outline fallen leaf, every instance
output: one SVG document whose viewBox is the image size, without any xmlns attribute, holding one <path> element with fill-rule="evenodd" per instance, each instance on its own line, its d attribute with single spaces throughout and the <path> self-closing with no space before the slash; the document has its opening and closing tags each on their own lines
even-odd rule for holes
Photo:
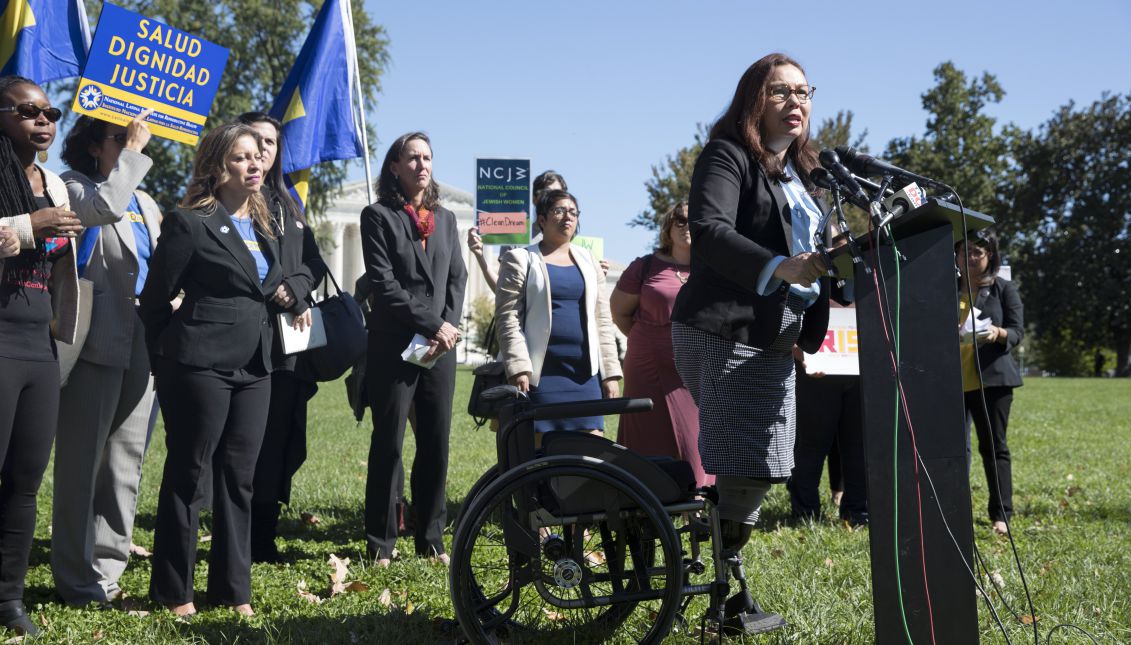
<svg viewBox="0 0 1131 645">
<path fill-rule="evenodd" d="M 144 617 L 149 616 L 150 612 L 146 610 L 131 610 L 127 612 L 127 616 L 138 617 Z"/>
<path fill-rule="evenodd" d="M 1075 480 L 1074 479 L 1074 475 L 1073 474 L 1070 474 L 1066 475 L 1066 480 L 1071 481 Z"/>
<path fill-rule="evenodd" d="M 350 583 L 344 587 L 344 591 L 353 592 L 364 592 L 369 590 L 369 585 L 361 581 L 355 581 Z"/>
<path fill-rule="evenodd" d="M 397 593 L 397 598 L 401 600 L 405 600 L 408 596 L 408 592 L 406 591 L 401 591 Z"/>
<path fill-rule="evenodd" d="M 834 564 L 833 560 L 830 558 L 826 558 L 824 562 L 824 563 L 827 567 L 832 568 Z"/>
<path fill-rule="evenodd" d="M 1035 617 L 1031 615 L 1023 615 L 1019 618 L 1024 625 L 1031 625 L 1036 622 L 1039 622 L 1040 618 L 1039 617 Z"/>
<path fill-rule="evenodd" d="M 24 639 L 24 635 L 18 635 L 3 641 L 3 645 L 13 645 L 17 644 L 22 643 Z"/>
<path fill-rule="evenodd" d="M 1000 586 L 998 587 L 1004 586 L 1004 580 L 1000 573 L 995 571 L 990 576 L 995 585 Z"/>
<path fill-rule="evenodd" d="M 330 554 L 327 562 L 333 570 L 330 575 L 330 579 L 332 583 L 343 583 L 348 577 L 349 573 L 348 566 L 350 562 L 350 558 L 340 558 L 334 553 Z"/>
<path fill-rule="evenodd" d="M 1101 616 L 1102 612 L 1100 608 L 1098 607 L 1093 607 L 1093 613 L 1096 617 Z"/>
<path fill-rule="evenodd" d="M 212 535 L 210 534 L 205 534 L 199 538 L 199 542 L 210 542 L 212 539 Z"/>
<path fill-rule="evenodd" d="M 307 586 L 305 580 L 300 580 L 296 586 L 298 596 L 314 604 L 318 604 L 322 602 L 321 598 L 307 590 Z"/>
<path fill-rule="evenodd" d="M 1059 503 L 1059 507 L 1062 509 L 1066 509 L 1069 507 L 1069 503 L 1067 499 L 1061 499 Z"/>
<path fill-rule="evenodd" d="M 780 548 L 775 548 L 770 551 L 770 555 L 775 558 L 780 558 L 784 556 L 784 550 Z"/>
<path fill-rule="evenodd" d="M 49 626 L 49 622 L 45 614 L 39 614 L 39 621 L 44 628 L 50 627 Z"/>
<path fill-rule="evenodd" d="M 387 607 L 391 606 L 392 602 L 392 596 L 390 590 L 386 587 L 381 593 L 378 598 L 378 603 L 383 606 Z"/>
<path fill-rule="evenodd" d="M 103 638 L 104 638 L 104 634 L 102 630 L 100 629 L 94 632 L 93 637 L 92 635 L 93 640 L 99 640 Z"/>
<path fill-rule="evenodd" d="M 304 524 L 308 526 L 316 526 L 320 524 L 320 518 L 317 516 L 309 512 L 301 512 L 301 519 Z"/>
<path fill-rule="evenodd" d="M 404 612 L 406 616 L 411 615 L 414 611 L 414 606 L 412 602 L 408 601 L 405 607 Z"/>
<path fill-rule="evenodd" d="M 152 553 L 144 547 L 136 544 L 131 543 L 129 550 L 130 555 L 142 558 L 148 558 L 152 556 Z"/>
<path fill-rule="evenodd" d="M 1069 486 L 1065 491 L 1065 495 L 1070 497 L 1076 494 L 1080 489 L 1076 486 Z"/>
</svg>

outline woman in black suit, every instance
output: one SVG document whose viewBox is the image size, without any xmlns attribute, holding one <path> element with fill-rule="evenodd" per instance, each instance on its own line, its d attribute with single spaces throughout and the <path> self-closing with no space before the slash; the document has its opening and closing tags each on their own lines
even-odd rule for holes
<svg viewBox="0 0 1131 645">
<path fill-rule="evenodd" d="M 417 450 L 410 479 L 411 497 L 416 511 L 415 550 L 419 556 L 431 556 L 448 564 L 442 537 L 446 522 L 445 486 L 455 375 L 455 352 L 467 273 L 463 262 L 455 215 L 440 205 L 438 188 L 432 177 L 432 149 L 427 135 L 415 131 L 395 139 L 385 158 L 378 182 L 379 200 L 361 213 L 361 235 L 370 295 L 367 388 L 374 426 L 369 457 L 366 493 L 365 525 L 368 553 L 381 567 L 390 565 L 397 535 L 396 503 L 403 478 L 402 447 L 409 406 L 415 402 Z M 417 334 L 430 345 L 424 360 L 437 362 L 429 369 L 404 361 L 400 355 Z"/>
<path fill-rule="evenodd" d="M 821 279 L 826 267 L 813 246 L 821 211 L 810 194 L 809 171 L 817 165 L 817 154 L 809 144 L 809 116 L 813 91 L 798 63 L 781 54 L 771 54 L 754 63 L 742 76 L 730 106 L 714 126 L 693 173 L 689 202 L 689 225 L 692 236 L 690 277 L 677 296 L 672 314 L 672 336 L 677 370 L 698 404 L 700 420 L 699 450 L 705 472 L 716 475 L 724 548 L 736 555 L 748 539 L 770 484 L 785 481 L 792 469 L 795 431 L 793 346 L 816 352 L 828 322 L 828 289 Z"/>
<path fill-rule="evenodd" d="M 1001 263 L 996 235 L 988 231 L 978 231 L 973 237 L 958 243 L 955 247 L 961 276 L 959 282 L 960 317 L 965 322 L 969 315 L 970 294 L 974 295 L 975 308 L 980 312 L 980 319 L 990 321 L 988 326 L 974 334 L 973 340 L 964 340 L 961 347 L 966 412 L 973 419 L 989 492 L 988 512 L 994 532 L 1005 535 L 1013 511 L 1012 499 L 1011 457 L 1006 441 L 1006 435 L 1014 388 L 1022 386 L 1022 377 L 1011 352 L 1023 338 L 1023 306 L 1015 284 L 997 276 Z M 986 399 L 983 407 L 982 391 Z"/>
<path fill-rule="evenodd" d="M 231 606 L 243 615 L 250 615 L 250 508 L 254 468 L 263 437 L 270 397 L 272 330 L 266 303 L 280 285 L 279 246 L 268 208 L 259 190 L 262 180 L 260 136 L 247 125 L 231 124 L 212 129 L 200 142 L 191 180 L 180 208 L 165 218 L 140 301 L 166 434 L 167 456 L 158 499 L 150 596 L 180 616 L 195 613 L 192 588 L 199 512 L 204 501 L 202 477 L 212 474 L 214 528 L 209 562 L 208 593 L 210 603 Z M 175 312 L 169 301 L 183 291 L 183 303 Z"/>
<path fill-rule="evenodd" d="M 291 480 L 306 458 L 307 403 L 318 390 L 316 383 L 301 376 L 301 370 L 296 371 L 297 355 L 285 355 L 282 350 L 279 313 L 293 313 L 296 329 L 310 325 L 311 315 L 307 298 L 326 273 L 327 267 L 320 254 L 313 231 L 283 181 L 280 147 L 281 122 L 261 112 L 248 112 L 237 119 L 259 132 L 263 145 L 262 165 L 265 175 L 261 190 L 270 210 L 279 238 L 282 280 L 268 302 L 269 318 L 276 331 L 271 380 L 271 401 L 263 444 L 255 469 L 252 506 L 251 541 L 251 557 L 254 562 L 279 562 L 279 555 L 275 542 L 281 504 L 290 502 Z"/>
</svg>

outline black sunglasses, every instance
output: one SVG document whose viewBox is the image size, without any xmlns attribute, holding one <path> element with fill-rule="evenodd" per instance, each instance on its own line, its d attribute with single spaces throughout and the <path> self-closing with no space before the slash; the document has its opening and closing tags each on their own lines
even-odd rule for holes
<svg viewBox="0 0 1131 645">
<path fill-rule="evenodd" d="M 54 107 L 43 108 L 31 103 L 21 103 L 14 106 L 6 107 L 0 107 L 0 112 L 15 112 L 21 117 L 25 119 L 37 119 L 41 113 L 52 123 L 56 122 L 61 118 L 62 114 L 61 109 Z"/>
</svg>

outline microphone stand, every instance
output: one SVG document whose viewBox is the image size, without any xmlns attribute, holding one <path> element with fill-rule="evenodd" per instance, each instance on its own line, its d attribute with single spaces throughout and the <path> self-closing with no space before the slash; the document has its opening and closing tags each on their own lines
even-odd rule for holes
<svg viewBox="0 0 1131 645">
<path fill-rule="evenodd" d="M 869 204 L 869 209 L 876 231 L 875 244 L 881 244 L 886 229 L 889 241 L 894 245 L 894 236 L 889 226 L 895 214 L 884 206 L 882 202 L 885 193 L 890 187 L 895 178 L 890 174 L 885 174 Z M 905 257 L 900 253 L 900 260 L 906 261 Z"/>
<path fill-rule="evenodd" d="M 856 240 L 852 234 L 846 220 L 842 207 L 842 199 L 839 182 L 830 174 L 828 178 L 830 191 L 832 195 L 832 205 L 819 222 L 818 230 L 819 232 L 818 239 L 814 240 L 816 249 L 820 252 L 827 268 L 827 275 L 834 278 L 838 278 L 837 285 L 842 287 L 847 279 L 838 276 L 824 239 L 830 216 L 835 212 L 837 223 L 846 242 L 854 265 L 862 264 L 863 260 Z M 864 272 L 870 274 L 870 268 L 864 263 Z"/>
</svg>

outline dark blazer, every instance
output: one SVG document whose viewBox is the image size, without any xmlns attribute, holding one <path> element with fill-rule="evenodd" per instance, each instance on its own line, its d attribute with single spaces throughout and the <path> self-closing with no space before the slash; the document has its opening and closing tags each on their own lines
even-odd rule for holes
<svg viewBox="0 0 1131 645">
<path fill-rule="evenodd" d="M 139 312 L 146 328 L 146 339 L 149 352 L 189 366 L 222 370 L 271 368 L 272 331 L 265 302 L 274 293 L 282 278 L 278 241 L 260 236 L 261 247 L 270 264 L 269 272 L 261 285 L 255 263 L 225 207 L 217 202 L 214 213 L 180 208 L 164 218 L 158 245 L 150 261 L 148 276 L 141 295 Z M 170 301 L 183 291 L 183 303 L 173 312 Z M 252 363 L 258 349 L 260 360 Z"/>
<path fill-rule="evenodd" d="M 983 387 L 1018 387 L 1023 384 L 1019 368 L 1011 352 L 1021 341 L 1024 334 L 1023 305 L 1015 284 L 996 276 L 992 285 L 982 287 L 977 291 L 975 306 L 981 313 L 981 318 L 989 318 L 992 324 L 1007 331 L 1007 341 L 1004 345 L 999 343 L 986 343 L 978 347 L 979 360 L 982 370 L 981 375 Z"/>
<path fill-rule="evenodd" d="M 402 351 L 416 332 L 431 339 L 444 323 L 460 326 L 467 273 L 462 255 L 456 219 L 451 211 L 439 206 L 435 212 L 435 229 L 425 249 L 421 246 L 421 238 L 410 216 L 403 209 L 395 210 L 379 202 L 365 208 L 361 214 L 360 229 L 367 277 L 370 286 L 368 327 L 371 337 L 379 337 L 383 347 L 375 347 L 371 339 L 371 350 L 378 349 Z"/>
<path fill-rule="evenodd" d="M 724 139 L 715 139 L 707 143 L 697 161 L 693 174 L 689 199 L 689 224 L 692 236 L 690 277 L 677 296 L 671 319 L 732 341 L 760 348 L 769 346 L 778 335 L 789 285 L 783 283 L 769 296 L 756 294 L 758 275 L 775 256 L 790 256 L 791 214 L 786 196 L 778 183 L 769 179 L 759 163 L 738 143 Z M 824 338 L 828 322 L 829 280 L 821 278 L 819 300 L 806 310 L 798 344 L 804 351 L 815 352 Z"/>
<path fill-rule="evenodd" d="M 275 333 L 273 344 L 273 369 L 293 370 L 298 356 L 283 354 L 278 326 L 278 314 L 287 311 L 294 314 L 301 314 L 309 308 L 308 297 L 326 275 L 328 268 L 320 254 L 313 229 L 297 219 L 286 215 L 278 196 L 265 187 L 263 193 L 272 211 L 272 215 L 278 231 L 279 255 L 282 282 L 286 284 L 296 299 L 295 304 L 286 309 L 279 306 L 270 298 L 274 295 L 268 293 L 267 308 Z"/>
</svg>

